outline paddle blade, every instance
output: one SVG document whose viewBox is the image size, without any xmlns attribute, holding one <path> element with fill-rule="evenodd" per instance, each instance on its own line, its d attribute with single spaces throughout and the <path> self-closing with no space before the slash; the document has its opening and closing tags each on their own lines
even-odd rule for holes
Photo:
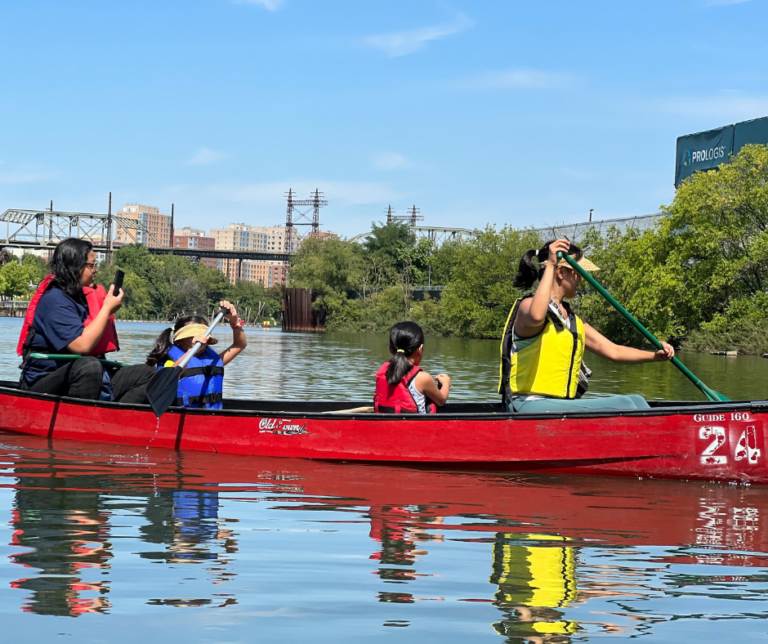
<svg viewBox="0 0 768 644">
<path fill-rule="evenodd" d="M 151 407 L 157 418 L 160 418 L 174 402 L 177 396 L 178 381 L 183 369 L 177 366 L 175 367 L 167 367 L 159 370 L 153 377 L 149 383 L 146 391 L 148 400 Z"/>
<path fill-rule="evenodd" d="M 714 402 L 727 402 L 731 400 L 724 395 L 708 387 L 702 383 L 700 383 L 700 387 L 703 393 L 706 395 L 708 399 Z"/>
</svg>

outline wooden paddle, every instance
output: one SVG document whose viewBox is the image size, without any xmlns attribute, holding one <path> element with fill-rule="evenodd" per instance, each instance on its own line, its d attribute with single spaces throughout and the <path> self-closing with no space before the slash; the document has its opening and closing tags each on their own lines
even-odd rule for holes
<svg viewBox="0 0 768 644">
<path fill-rule="evenodd" d="M 179 379 L 183 370 L 202 345 L 202 343 L 197 342 L 185 354 L 177 366 L 159 369 L 147 386 L 147 396 L 150 406 L 158 419 L 163 415 L 176 399 Z M 205 336 L 210 335 L 218 324 L 229 311 L 223 307 L 205 332 Z"/>
<path fill-rule="evenodd" d="M 663 350 L 661 342 L 654 336 L 619 303 L 586 271 L 580 266 L 574 258 L 559 251 L 557 255 L 558 259 L 565 258 L 566 262 L 575 270 L 595 289 L 658 350 Z M 676 356 L 670 360 L 692 383 L 702 391 L 708 400 L 715 402 L 729 401 L 729 398 L 707 386 L 680 362 Z"/>
</svg>

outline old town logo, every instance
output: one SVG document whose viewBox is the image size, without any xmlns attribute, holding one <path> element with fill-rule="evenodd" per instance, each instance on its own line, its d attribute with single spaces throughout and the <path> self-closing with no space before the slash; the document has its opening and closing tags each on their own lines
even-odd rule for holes
<svg viewBox="0 0 768 644">
<path fill-rule="evenodd" d="M 303 425 L 290 420 L 284 419 L 278 419 L 262 418 L 259 424 L 259 433 L 269 433 L 277 435 L 291 435 L 308 434 L 309 432 L 306 427 L 306 421 Z"/>
</svg>

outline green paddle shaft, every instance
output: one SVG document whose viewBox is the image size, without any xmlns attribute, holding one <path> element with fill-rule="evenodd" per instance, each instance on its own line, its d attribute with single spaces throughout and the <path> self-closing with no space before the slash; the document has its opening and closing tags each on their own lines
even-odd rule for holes
<svg viewBox="0 0 768 644">
<path fill-rule="evenodd" d="M 84 356 L 74 354 L 57 354 L 35 353 L 31 353 L 30 357 L 35 359 L 44 360 L 76 360 Z M 110 367 L 119 367 L 130 366 L 129 364 L 105 359 L 99 359 L 99 362 L 104 365 Z"/>
<path fill-rule="evenodd" d="M 655 347 L 659 350 L 663 349 L 661 342 L 654 336 L 599 284 L 593 277 L 578 264 L 576 260 L 560 251 L 557 255 L 559 259 L 565 258 L 569 265 L 575 270 L 594 288 L 628 321 Z M 708 387 L 674 356 L 671 361 L 695 386 L 699 388 L 709 400 L 714 402 L 729 401 L 730 399 Z"/>
</svg>

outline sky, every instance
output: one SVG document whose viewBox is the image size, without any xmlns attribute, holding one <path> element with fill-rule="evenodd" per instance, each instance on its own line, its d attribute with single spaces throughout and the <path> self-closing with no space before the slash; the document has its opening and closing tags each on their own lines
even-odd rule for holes
<svg viewBox="0 0 768 644">
<path fill-rule="evenodd" d="M 285 194 L 290 187 L 303 199 L 318 188 L 329 202 L 321 214 L 321 228 L 349 237 L 369 230 L 391 205 L 399 215 L 415 204 L 427 225 L 472 228 L 488 225 L 539 226 L 585 221 L 593 208 L 595 220 L 653 213 L 672 200 L 676 137 L 768 114 L 768 56 L 765 46 L 768 0 L 473 0 L 134 0 L 130 2 L 75 0 L 4 0 L 0 5 L 0 210 L 44 208 L 53 200 L 55 210 L 105 213 L 110 190 L 117 208 L 130 201 L 157 206 L 167 214 L 175 203 L 176 224 L 211 229 L 235 222 L 270 226 L 285 223 Z"/>
</svg>

